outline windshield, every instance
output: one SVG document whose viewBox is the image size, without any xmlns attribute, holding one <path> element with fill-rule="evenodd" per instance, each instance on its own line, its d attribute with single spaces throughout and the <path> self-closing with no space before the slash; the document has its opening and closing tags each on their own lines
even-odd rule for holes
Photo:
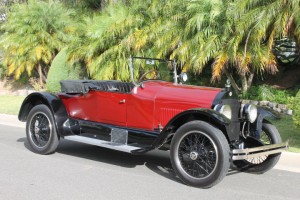
<svg viewBox="0 0 300 200">
<path fill-rule="evenodd" d="M 173 76 L 174 78 L 173 69 L 173 61 L 171 60 L 166 60 L 150 58 L 134 57 L 133 56 L 132 62 L 134 71 L 133 74 L 134 80 L 137 84 L 138 83 L 149 80 L 161 80 L 171 82 L 173 82 Z"/>
</svg>

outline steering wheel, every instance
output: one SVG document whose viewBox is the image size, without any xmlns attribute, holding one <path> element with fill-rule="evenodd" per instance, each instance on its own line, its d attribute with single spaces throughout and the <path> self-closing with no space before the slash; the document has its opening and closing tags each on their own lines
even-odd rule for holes
<svg viewBox="0 0 300 200">
<path fill-rule="evenodd" d="M 148 75 L 150 73 L 155 72 L 151 75 L 153 76 L 148 79 L 155 79 L 158 75 L 158 71 L 154 69 L 153 69 L 151 70 L 150 70 L 141 75 L 140 79 L 139 77 L 139 82 L 140 82 L 147 77 L 145 76 Z"/>
</svg>

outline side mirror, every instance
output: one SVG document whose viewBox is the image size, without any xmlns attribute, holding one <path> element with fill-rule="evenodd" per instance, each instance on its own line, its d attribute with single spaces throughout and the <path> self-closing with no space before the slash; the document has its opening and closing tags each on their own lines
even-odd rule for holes
<svg viewBox="0 0 300 200">
<path fill-rule="evenodd" d="M 188 76 L 187 73 L 183 72 L 185 73 L 182 73 L 178 76 L 179 80 L 179 82 L 184 83 L 188 80 Z"/>
</svg>

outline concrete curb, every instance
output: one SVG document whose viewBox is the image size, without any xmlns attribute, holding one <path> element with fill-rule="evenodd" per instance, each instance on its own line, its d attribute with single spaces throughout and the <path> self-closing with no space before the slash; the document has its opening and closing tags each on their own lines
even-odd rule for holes
<svg viewBox="0 0 300 200">
<path fill-rule="evenodd" d="M 283 152 L 281 157 L 278 163 L 274 168 L 276 169 L 300 173 L 300 153 Z M 16 115 L 0 114 L 0 123 L 1 125 L 12 126 L 16 127 L 25 128 L 26 126 L 27 125 L 23 122 L 21 122 L 19 121 L 17 116 Z"/>
<path fill-rule="evenodd" d="M 20 122 L 18 119 L 18 116 L 14 115 L 2 114 L 0 114 L 0 124 L 3 125 L 12 126 L 16 127 L 25 128 L 26 124 L 24 122 Z"/>
</svg>

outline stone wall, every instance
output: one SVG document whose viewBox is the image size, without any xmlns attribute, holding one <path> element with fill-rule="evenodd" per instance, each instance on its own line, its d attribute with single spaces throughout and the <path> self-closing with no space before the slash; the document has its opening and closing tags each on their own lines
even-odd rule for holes
<svg viewBox="0 0 300 200">
<path fill-rule="evenodd" d="M 246 100 L 242 100 L 243 105 L 244 104 L 249 103 L 262 106 L 267 107 L 273 109 L 273 110 L 283 114 L 290 115 L 294 114 L 293 113 L 293 111 L 289 109 L 287 105 L 283 104 L 273 103 L 275 102 L 263 101 Z"/>
</svg>

